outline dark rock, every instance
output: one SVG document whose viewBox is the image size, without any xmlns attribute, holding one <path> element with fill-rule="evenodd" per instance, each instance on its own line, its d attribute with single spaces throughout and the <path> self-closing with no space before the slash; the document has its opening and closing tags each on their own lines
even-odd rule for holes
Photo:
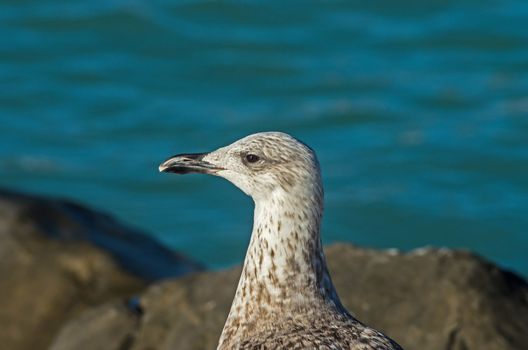
<svg viewBox="0 0 528 350">
<path fill-rule="evenodd" d="M 143 289 L 149 281 L 170 276 L 176 276 L 199 269 L 198 265 L 181 256 L 174 253 L 137 231 L 122 225 L 107 215 L 90 210 L 69 201 L 41 198 L 0 190 L 0 340 L 1 348 L 13 350 L 45 349 L 64 322 L 82 311 L 113 299 L 129 296 Z"/>
<path fill-rule="evenodd" d="M 152 281 L 164 278 L 178 276 L 204 268 L 200 265 L 169 249 L 138 230 L 125 226 L 106 214 L 89 209 L 71 201 L 31 196 L 4 190 L 0 190 L 0 222 L 6 219 L 6 214 L 15 211 L 16 221 L 9 223 L 15 226 L 30 225 L 32 229 L 41 235 L 54 240 L 65 242 L 87 242 L 107 252 L 125 269 L 143 279 Z"/>
<path fill-rule="evenodd" d="M 406 254 L 389 251 L 366 250 L 347 245 L 333 245 L 326 250 L 332 276 L 344 304 L 361 320 L 383 331 L 395 339 L 407 350 L 528 350 L 528 285 L 524 280 L 470 253 L 448 250 L 422 249 Z M 142 313 L 137 323 L 130 325 L 117 342 L 110 343 L 126 344 L 128 350 L 152 349 L 161 350 L 214 349 L 216 345 L 234 294 L 241 268 L 235 268 L 226 271 L 201 273 L 153 285 L 138 299 Z M 117 306 L 108 303 L 91 313 L 92 317 L 77 318 L 65 327 L 53 343 L 52 350 L 117 350 L 122 348 L 111 346 L 106 340 L 115 325 L 104 316 Z M 131 324 L 139 317 L 124 309 L 120 309 L 120 316 L 129 320 L 124 324 Z M 87 333 L 90 339 L 101 339 L 86 346 L 83 340 Z"/>
</svg>

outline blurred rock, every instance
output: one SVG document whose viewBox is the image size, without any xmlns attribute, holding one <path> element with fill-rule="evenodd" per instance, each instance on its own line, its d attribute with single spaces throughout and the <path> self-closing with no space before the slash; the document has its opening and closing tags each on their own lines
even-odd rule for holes
<svg viewBox="0 0 528 350">
<path fill-rule="evenodd" d="M 390 251 L 365 250 L 348 245 L 338 244 L 327 248 L 326 252 L 334 281 L 344 304 L 361 320 L 393 337 L 407 350 L 528 350 L 528 285 L 524 280 L 470 253 L 449 250 L 423 249 L 406 254 Z M 117 304 L 106 304 L 73 320 L 64 327 L 52 345 L 51 350 L 135 350 L 146 349 L 167 350 L 214 349 L 230 306 L 240 272 L 240 267 L 224 271 L 202 273 L 153 285 L 139 298 L 135 314 Z M 115 328 L 126 328 L 116 333 Z"/>
<path fill-rule="evenodd" d="M 0 190 L 0 348 L 12 350 L 45 349 L 63 323 L 86 309 L 108 301 L 129 296 L 143 289 L 148 282 L 164 277 L 175 276 L 198 270 L 199 266 L 185 258 L 172 252 L 146 236 L 119 223 L 107 215 L 90 210 L 68 201 L 42 198 Z M 120 334 L 117 329 L 125 327 L 126 323 L 107 330 Z M 129 308 L 123 306 L 120 312 L 114 312 L 119 316 Z M 98 323 L 103 315 L 98 315 Z"/>
</svg>

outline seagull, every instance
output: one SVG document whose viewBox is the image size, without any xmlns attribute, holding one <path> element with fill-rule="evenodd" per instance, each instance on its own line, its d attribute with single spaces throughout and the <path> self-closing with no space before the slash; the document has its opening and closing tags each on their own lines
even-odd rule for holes
<svg viewBox="0 0 528 350">
<path fill-rule="evenodd" d="M 207 153 L 179 154 L 169 158 L 159 166 L 159 171 L 179 174 L 202 173 L 225 178 L 251 197 L 255 203 L 253 229 L 243 268 L 234 299 L 216 350 L 283 349 L 355 350 L 403 350 L 396 342 L 380 332 L 367 326 L 352 316 L 342 304 L 329 274 L 320 236 L 320 227 L 323 209 L 323 191 L 320 168 L 315 152 L 308 146 L 290 135 L 280 132 L 262 132 L 247 136 L 229 145 Z"/>
</svg>

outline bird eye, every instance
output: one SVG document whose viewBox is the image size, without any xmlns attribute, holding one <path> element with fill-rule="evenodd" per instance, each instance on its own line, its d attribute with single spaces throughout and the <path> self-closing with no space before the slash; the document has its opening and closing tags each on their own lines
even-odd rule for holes
<svg viewBox="0 0 528 350">
<path fill-rule="evenodd" d="M 251 154 L 247 154 L 245 157 L 247 162 L 252 163 L 254 163 L 260 160 L 260 159 L 257 155 Z"/>
</svg>

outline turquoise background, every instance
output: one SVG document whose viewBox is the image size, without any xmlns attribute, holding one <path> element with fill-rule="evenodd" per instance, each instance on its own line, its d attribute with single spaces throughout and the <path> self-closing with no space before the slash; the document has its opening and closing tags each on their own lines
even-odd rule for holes
<svg viewBox="0 0 528 350">
<path fill-rule="evenodd" d="M 224 180 L 197 175 L 180 177 L 157 173 L 157 164 L 174 153 L 212 150 L 255 131 L 276 130 L 288 132 L 312 146 L 320 157 L 326 190 L 324 242 L 345 241 L 371 247 L 411 249 L 426 245 L 472 249 L 506 267 L 528 275 L 528 2 L 515 0 L 401 1 L 266 1 L 119 1 L 1 0 L 0 5 L 0 186 L 45 194 L 64 196 L 101 208 L 212 267 L 223 267 L 242 261 L 251 231 L 252 201 Z"/>
</svg>

